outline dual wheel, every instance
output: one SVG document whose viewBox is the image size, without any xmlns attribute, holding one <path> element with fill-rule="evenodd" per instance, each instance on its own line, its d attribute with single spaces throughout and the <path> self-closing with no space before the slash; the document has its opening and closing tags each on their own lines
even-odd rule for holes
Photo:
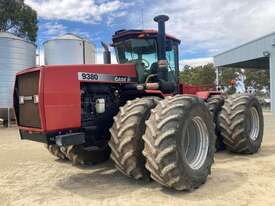
<svg viewBox="0 0 275 206">
<path fill-rule="evenodd" d="M 262 111 L 261 106 L 259 102 L 255 96 L 248 94 L 235 94 L 226 97 L 222 95 L 215 95 L 209 98 L 207 101 L 208 106 L 213 118 L 213 122 L 215 123 L 215 130 L 217 138 L 216 145 L 216 151 L 227 149 L 228 150 L 235 153 L 246 154 L 252 154 L 257 152 L 261 145 L 263 136 L 263 130 L 264 126 L 263 115 Z"/>
<path fill-rule="evenodd" d="M 264 125 L 262 108 L 259 102 L 255 96 L 248 94 L 235 94 L 226 98 L 221 110 L 218 114 L 217 123 L 217 129 L 219 130 L 219 134 L 226 148 L 230 151 L 235 153 L 246 154 L 251 154 L 256 153 L 259 149 L 262 142 Z"/>
<path fill-rule="evenodd" d="M 114 124 L 110 130 L 111 138 L 109 145 L 112 151 L 111 156 L 118 170 L 130 177 L 137 179 L 147 179 L 151 178 L 163 185 L 178 190 L 191 190 L 196 188 L 205 182 L 211 171 L 211 167 L 214 161 L 214 156 L 215 148 L 222 146 L 233 152 L 244 153 L 253 153 L 257 152 L 261 144 L 263 133 L 263 118 L 262 111 L 257 99 L 253 96 L 249 95 L 233 95 L 226 98 L 218 96 L 213 96 L 207 103 L 194 96 L 177 95 L 173 97 L 168 97 L 163 100 L 154 97 L 150 97 L 132 100 L 127 102 L 127 104 L 120 108 L 120 112 L 114 118 Z M 216 134 L 219 140 L 216 143 Z"/>
<path fill-rule="evenodd" d="M 197 97 L 177 95 L 173 97 L 169 97 L 162 100 L 152 97 L 150 97 L 128 101 L 126 105 L 120 108 L 120 111 L 114 119 L 113 127 L 110 129 L 111 135 L 111 139 L 109 145 L 112 151 L 111 156 L 118 170 L 130 177 L 137 179 L 147 179 L 151 178 L 163 185 L 178 190 L 190 190 L 197 187 L 205 182 L 210 171 L 213 161 L 215 148 L 214 147 L 216 139 L 211 115 L 205 103 Z"/>
</svg>

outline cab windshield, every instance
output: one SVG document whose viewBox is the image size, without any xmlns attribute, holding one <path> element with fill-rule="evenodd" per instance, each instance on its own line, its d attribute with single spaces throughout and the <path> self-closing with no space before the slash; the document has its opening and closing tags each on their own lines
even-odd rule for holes
<svg viewBox="0 0 275 206">
<path fill-rule="evenodd" d="M 136 64 L 136 67 L 138 75 L 139 83 L 143 83 L 149 74 L 155 74 L 157 71 L 158 63 L 157 65 L 158 59 L 158 54 L 157 43 L 155 39 L 129 39 L 117 43 L 114 45 L 117 59 L 117 62 L 121 64 L 132 63 Z M 168 77 L 169 81 L 176 81 L 176 70 L 177 64 L 176 66 L 177 56 L 177 44 L 171 40 L 167 40 L 166 57 L 168 64 Z"/>
<path fill-rule="evenodd" d="M 145 61 L 150 64 L 145 66 L 150 66 L 154 63 L 157 62 L 157 50 L 156 41 L 153 39 L 130 39 L 122 42 L 117 43 L 115 46 L 116 55 L 118 63 L 128 63 L 145 60 Z"/>
</svg>

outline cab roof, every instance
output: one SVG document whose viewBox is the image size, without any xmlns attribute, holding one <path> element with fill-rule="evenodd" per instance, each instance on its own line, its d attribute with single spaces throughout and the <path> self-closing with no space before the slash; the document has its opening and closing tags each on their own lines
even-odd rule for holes
<svg viewBox="0 0 275 206">
<path fill-rule="evenodd" d="M 115 32 L 115 33 L 112 37 L 113 43 L 119 42 L 120 41 L 124 39 L 135 38 L 147 38 L 145 37 L 152 38 L 156 38 L 158 33 L 156 30 L 119 30 Z M 178 39 L 170 35 L 166 35 L 166 38 L 170 39 L 174 41 L 175 41 L 180 44 L 181 41 Z"/>
</svg>

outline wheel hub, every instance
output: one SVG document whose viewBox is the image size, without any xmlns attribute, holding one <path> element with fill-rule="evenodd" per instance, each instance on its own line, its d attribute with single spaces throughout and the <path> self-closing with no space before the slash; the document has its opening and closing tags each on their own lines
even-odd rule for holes
<svg viewBox="0 0 275 206">
<path fill-rule="evenodd" d="M 260 125 L 259 116 L 257 109 L 254 107 L 252 107 L 249 112 L 250 117 L 249 119 L 249 123 L 248 121 L 250 131 L 249 134 L 249 138 L 254 141 L 256 141 L 259 135 L 259 129 Z"/>
<path fill-rule="evenodd" d="M 195 170 L 201 168 L 205 161 L 207 156 L 209 144 L 209 139 L 207 126 L 202 118 L 198 116 L 197 116 L 192 119 L 192 120 L 187 129 L 186 133 L 184 137 L 183 145 L 184 151 L 184 157 L 190 167 L 191 168 Z"/>
</svg>

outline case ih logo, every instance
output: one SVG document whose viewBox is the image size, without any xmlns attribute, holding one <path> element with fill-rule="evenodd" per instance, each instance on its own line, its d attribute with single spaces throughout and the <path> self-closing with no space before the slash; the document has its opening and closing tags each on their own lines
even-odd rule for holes
<svg viewBox="0 0 275 206">
<path fill-rule="evenodd" d="M 136 82 L 136 78 L 134 78 L 127 76 L 115 76 L 108 74 L 89 73 L 85 72 L 78 72 L 78 80 L 85 81 L 93 81 L 91 82 L 97 81 L 104 82 L 104 81 L 108 82 L 112 81 L 113 82 L 121 82 L 125 83 L 132 82 Z"/>
</svg>

